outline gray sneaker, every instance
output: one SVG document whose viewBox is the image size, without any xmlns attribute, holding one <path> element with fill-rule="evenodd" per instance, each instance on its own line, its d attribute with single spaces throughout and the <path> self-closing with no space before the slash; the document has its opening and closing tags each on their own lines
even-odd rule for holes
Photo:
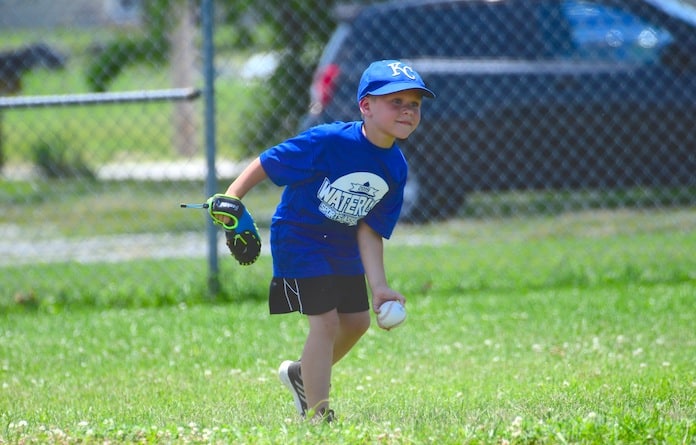
<svg viewBox="0 0 696 445">
<path fill-rule="evenodd" d="M 301 374 L 301 365 L 299 361 L 285 360 L 280 366 L 278 373 L 281 381 L 291 392 L 293 396 L 296 409 L 300 415 L 304 417 L 307 410 L 307 404 L 305 395 L 304 386 Z"/>
</svg>

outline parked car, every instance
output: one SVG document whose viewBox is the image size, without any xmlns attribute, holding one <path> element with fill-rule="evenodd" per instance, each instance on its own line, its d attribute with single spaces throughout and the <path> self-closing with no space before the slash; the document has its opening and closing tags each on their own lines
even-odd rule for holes
<svg viewBox="0 0 696 445">
<path fill-rule="evenodd" d="M 311 90 L 311 106 L 302 127 L 324 122 L 359 119 L 355 91 L 362 70 L 373 60 L 399 58 L 414 66 L 437 96 L 437 100 L 424 100 L 422 124 L 410 138 L 400 144 L 409 161 L 410 171 L 403 212 L 405 220 L 452 216 L 461 208 L 467 192 L 487 190 L 609 188 L 696 185 L 696 11 L 682 2 L 661 0 L 401 0 L 365 6 L 348 6 L 337 9 L 339 23 L 318 64 Z"/>
</svg>

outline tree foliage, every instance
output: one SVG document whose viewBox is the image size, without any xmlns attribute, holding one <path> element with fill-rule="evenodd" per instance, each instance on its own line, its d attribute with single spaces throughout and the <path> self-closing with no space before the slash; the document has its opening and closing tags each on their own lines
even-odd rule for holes
<svg viewBox="0 0 696 445">
<path fill-rule="evenodd" d="M 277 52 L 280 66 L 259 90 L 256 107 L 248 112 L 251 114 L 246 120 L 251 123 L 240 136 L 242 146 L 263 148 L 296 132 L 300 118 L 307 109 L 307 95 L 312 78 L 312 74 L 324 45 L 328 40 L 335 26 L 332 16 L 334 0 L 269 0 L 261 2 L 249 0 L 241 1 L 225 0 L 226 9 L 225 22 L 239 31 L 240 39 L 235 43 L 241 47 L 247 43 L 259 49 L 259 42 L 254 40 L 254 34 L 250 27 L 260 25 L 268 28 L 273 37 L 268 48 Z"/>
<path fill-rule="evenodd" d="M 332 15 L 335 0 L 217 0 L 215 4 L 217 21 L 216 26 L 233 27 L 235 40 L 225 43 L 240 52 L 273 51 L 278 55 L 280 69 L 276 70 L 263 87 L 263 94 L 258 97 L 255 109 L 244 134 L 240 135 L 242 145 L 250 146 L 265 145 L 271 141 L 285 136 L 296 129 L 298 120 L 306 107 L 306 96 L 313 71 L 321 51 L 335 26 Z M 143 22 L 146 28 L 141 34 L 123 36 L 105 44 L 87 68 L 87 83 L 93 91 L 106 91 L 127 66 L 146 63 L 161 64 L 167 62 L 170 49 L 169 35 L 174 25 L 172 10 L 176 2 L 189 2 L 190 7 L 196 7 L 201 3 L 188 0 L 143 0 Z"/>
<path fill-rule="evenodd" d="M 174 0 L 143 0 L 143 21 L 146 25 L 146 31 L 140 35 L 134 37 L 130 36 L 124 36 L 108 43 L 102 48 L 98 50 L 98 54 L 87 67 L 87 83 L 93 91 L 103 92 L 107 90 L 112 82 L 116 79 L 125 67 L 135 64 L 144 63 L 161 64 L 166 60 L 169 50 L 168 32 L 170 28 L 167 16 Z"/>
</svg>

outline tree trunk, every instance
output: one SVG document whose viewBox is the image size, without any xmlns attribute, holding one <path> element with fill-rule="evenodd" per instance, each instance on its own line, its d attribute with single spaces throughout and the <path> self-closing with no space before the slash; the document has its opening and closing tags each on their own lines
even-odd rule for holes
<svg viewBox="0 0 696 445">
<path fill-rule="evenodd" d="M 171 37 L 171 67 L 173 87 L 177 88 L 192 87 L 195 80 L 195 72 L 196 50 L 194 41 L 195 37 L 195 31 L 192 7 L 192 2 L 185 0 L 174 1 L 172 6 L 175 24 Z M 196 104 L 190 101 L 183 101 L 174 103 L 173 121 L 174 127 L 174 138 L 173 143 L 178 155 L 189 157 L 199 152 L 199 140 L 197 133 Z"/>
</svg>

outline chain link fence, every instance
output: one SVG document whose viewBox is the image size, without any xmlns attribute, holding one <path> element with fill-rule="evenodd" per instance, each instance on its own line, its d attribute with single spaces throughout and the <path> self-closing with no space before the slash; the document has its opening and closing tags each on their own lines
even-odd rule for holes
<svg viewBox="0 0 696 445">
<path fill-rule="evenodd" d="M 403 147 L 412 168 L 404 211 L 404 224 L 456 218 L 491 218 L 625 207 L 647 209 L 694 206 L 696 196 L 696 8 L 688 1 L 549 0 L 486 2 L 440 1 L 353 2 L 219 1 L 214 1 L 215 151 L 217 190 L 222 191 L 247 161 L 268 146 L 319 122 L 359 119 L 354 97 L 360 72 L 374 59 L 399 58 L 413 65 L 439 97 L 423 104 L 423 124 Z M 204 216 L 178 209 L 178 202 L 200 202 L 206 198 L 206 161 L 204 101 L 193 93 L 175 99 L 108 101 L 108 94 L 131 94 L 142 99 L 155 91 L 207 90 L 203 75 L 202 9 L 199 2 L 180 0 L 28 0 L 0 2 L 0 94 L 7 105 L 0 110 L 1 229 L 0 252 L 2 267 L 48 261 L 104 262 L 147 257 L 205 257 Z M 280 192 L 270 185 L 248 199 L 263 230 L 269 220 Z M 95 94 L 110 103 L 68 103 L 65 95 Z M 43 97 L 37 106 L 17 106 L 17 99 Z M 179 271 L 164 267 L 158 272 L 176 275 Z M 102 276 L 105 283 L 118 278 Z"/>
</svg>

